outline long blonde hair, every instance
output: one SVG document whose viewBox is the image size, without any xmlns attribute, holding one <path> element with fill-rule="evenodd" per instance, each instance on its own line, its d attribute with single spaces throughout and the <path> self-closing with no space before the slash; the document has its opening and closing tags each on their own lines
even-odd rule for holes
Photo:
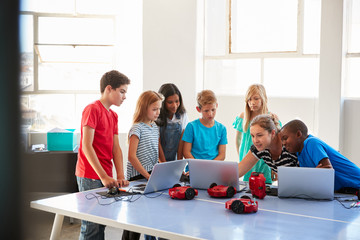
<svg viewBox="0 0 360 240">
<path fill-rule="evenodd" d="M 163 96 L 160 94 L 154 91 L 144 91 L 139 97 L 137 101 L 137 102 L 133 118 L 133 124 L 145 121 L 146 120 L 147 112 L 148 107 L 155 102 L 159 101 L 163 101 Z"/>
<path fill-rule="evenodd" d="M 243 129 L 245 133 L 248 129 L 250 124 L 251 118 L 251 112 L 250 108 L 248 104 L 249 99 L 256 94 L 257 94 L 260 96 L 262 103 L 262 107 L 260 115 L 261 114 L 266 114 L 268 113 L 267 100 L 266 90 L 262 84 L 252 84 L 248 89 L 245 96 L 245 109 L 244 118 Z"/>
</svg>

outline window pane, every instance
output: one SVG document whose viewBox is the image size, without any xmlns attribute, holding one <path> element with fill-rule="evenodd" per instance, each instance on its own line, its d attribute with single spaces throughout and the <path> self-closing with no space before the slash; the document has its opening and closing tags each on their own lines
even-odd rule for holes
<svg viewBox="0 0 360 240">
<path fill-rule="evenodd" d="M 126 100 L 124 101 L 120 107 L 118 107 L 114 105 L 111 106 L 111 109 L 116 112 L 119 117 L 118 118 L 118 128 L 120 133 L 128 133 L 132 125 L 133 117 L 136 106 L 136 102 L 141 92 L 137 94 L 128 93 Z"/>
<path fill-rule="evenodd" d="M 20 48 L 30 47 L 32 55 L 35 50 L 46 63 L 39 60 L 35 80 L 38 91 L 53 91 L 52 94 L 22 92 L 21 100 L 23 123 L 33 125 L 32 129 L 36 129 L 46 131 L 55 127 L 66 128 L 80 128 L 81 113 L 86 105 L 100 98 L 100 78 L 106 72 L 113 69 L 117 69 L 127 75 L 131 80 L 131 89 L 124 104 L 120 107 L 112 107 L 119 115 L 119 132 L 128 132 L 131 125 L 131 119 L 135 108 L 136 100 L 141 93 L 142 85 L 142 1 L 94 0 L 24 0 L 21 7 L 21 11 L 27 11 L 55 13 L 39 16 L 38 39 L 34 49 L 32 17 L 28 17 L 32 26 L 21 23 L 22 31 L 22 41 L 27 44 Z M 104 17 L 90 16 L 84 18 L 78 17 L 64 17 L 56 13 L 74 13 L 75 9 L 79 13 L 108 15 Z M 34 84 L 32 80 L 30 84 L 25 90 L 33 89 Z M 32 65 L 35 56 L 31 55 L 28 59 Z M 75 48 L 67 46 L 68 44 L 77 45 Z M 93 46 L 95 45 L 116 45 L 114 46 Z M 114 13 L 114 16 L 107 16 Z"/>
<path fill-rule="evenodd" d="M 75 106 L 75 114 L 76 118 L 75 121 L 77 125 L 76 128 L 80 130 L 81 124 L 82 113 L 85 107 L 91 103 L 99 99 L 100 99 L 100 90 L 98 90 L 98 94 L 76 94 L 75 97 L 76 101 Z M 100 82 L 100 80 L 97 81 Z"/>
<path fill-rule="evenodd" d="M 226 28 L 226 21 L 228 21 L 226 17 L 226 4 L 225 0 L 209 0 L 205 2 L 205 55 L 212 56 L 220 55 L 224 55 L 227 51 L 226 46 L 226 36 L 227 32 L 225 28 Z"/>
<path fill-rule="evenodd" d="M 20 81 L 20 85 L 22 90 L 33 91 L 34 71 L 34 66 L 33 61 L 34 57 L 33 52 L 33 17 L 30 15 L 20 15 L 19 19 L 20 25 L 20 33 L 19 31 L 20 39 L 20 50 L 21 58 Z"/>
<path fill-rule="evenodd" d="M 88 14 L 118 14 L 119 12 L 120 7 L 123 1 L 115 0 L 76 0 L 76 9 L 77 13 Z"/>
<path fill-rule="evenodd" d="M 296 51 L 297 43 L 297 0 L 254 0 L 250 1 L 246 0 L 233 0 L 231 8 L 231 30 L 232 52 L 262 52 L 285 51 Z"/>
<path fill-rule="evenodd" d="M 110 63 L 113 61 L 114 51 L 114 47 L 108 46 L 75 46 L 77 47 L 69 46 L 54 46 L 42 45 L 38 45 L 34 47 L 36 47 L 40 62 L 79 62 L 86 63 L 84 62 L 93 63 Z"/>
<path fill-rule="evenodd" d="M 39 43 L 54 44 L 113 44 L 115 35 L 114 32 L 114 23 L 113 19 L 85 18 L 68 18 L 46 17 L 39 17 Z"/>
<path fill-rule="evenodd" d="M 216 94 L 229 95 L 244 95 L 249 85 L 260 82 L 261 75 L 260 74 L 261 67 L 259 59 L 241 59 L 237 60 L 205 60 L 205 81 L 204 88 L 215 90 Z"/>
<path fill-rule="evenodd" d="M 110 69 L 112 69 L 112 66 L 108 64 L 70 63 L 39 63 L 39 90 L 99 90 L 99 82 L 102 75 Z"/>
<path fill-rule="evenodd" d="M 317 58 L 312 58 L 290 59 L 281 58 L 277 59 L 264 59 L 264 84 L 266 88 L 268 96 L 293 97 L 318 97 L 318 93 L 319 61 Z"/>
<path fill-rule="evenodd" d="M 304 50 L 303 48 L 304 53 L 311 54 L 319 54 L 320 52 L 320 34 L 321 12 L 321 0 L 305 0 L 304 3 Z"/>
<path fill-rule="evenodd" d="M 132 123 L 132 118 L 135 108 L 136 101 L 140 93 L 136 94 L 136 96 L 132 96 L 132 92 L 128 94 L 126 99 L 120 107 L 114 105 L 110 108 L 117 113 L 119 117 L 118 118 L 118 127 L 119 133 L 127 133 L 131 127 Z M 100 90 L 98 94 L 76 94 L 76 123 L 79 125 L 75 128 L 80 128 L 82 113 L 85 107 L 89 104 L 99 99 L 100 97 Z"/>
<path fill-rule="evenodd" d="M 85 107 L 89 104 L 99 99 L 100 97 L 100 92 L 97 94 L 57 94 L 27 95 L 21 95 L 22 120 L 22 124 L 31 126 L 29 129 L 39 131 L 47 131 L 57 127 L 58 128 L 67 129 L 65 128 L 80 129 L 82 113 Z M 118 120 L 119 122 L 119 133 L 124 132 L 128 132 L 131 126 L 131 118 L 136 107 L 127 100 L 119 107 L 112 106 L 111 108 L 120 116 Z"/>
<path fill-rule="evenodd" d="M 349 41 L 348 52 L 353 53 L 360 53 L 360 0 L 352 0 L 352 7 L 350 11 L 351 17 L 349 30 L 350 32 L 349 37 Z"/>
<path fill-rule="evenodd" d="M 53 94 L 51 95 L 24 95 L 21 97 L 22 117 L 22 121 L 24 124 L 31 125 L 31 129 L 36 130 L 43 130 L 47 131 L 52 129 L 56 127 L 61 128 L 79 128 L 75 116 L 75 100 L 74 95 L 70 94 Z"/>
<path fill-rule="evenodd" d="M 76 0 L 50 0 L 52 1 L 46 0 L 20 0 L 20 10 L 23 11 L 43 12 L 50 13 L 74 13 L 74 5 L 75 7 L 74 1 Z"/>
<path fill-rule="evenodd" d="M 348 58 L 347 61 L 347 75 L 345 80 L 344 89 L 344 93 L 345 97 L 354 97 L 359 98 L 360 96 L 360 90 L 359 92 L 360 86 L 360 79 L 359 81 L 360 75 L 360 58 Z"/>
</svg>

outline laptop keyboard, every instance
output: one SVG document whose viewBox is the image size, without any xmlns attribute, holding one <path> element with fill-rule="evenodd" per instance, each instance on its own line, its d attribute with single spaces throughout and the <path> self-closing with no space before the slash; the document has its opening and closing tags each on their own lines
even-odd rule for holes
<svg viewBox="0 0 360 240">
<path fill-rule="evenodd" d="M 138 184 L 136 185 L 135 185 L 132 187 L 134 190 L 143 191 L 145 190 L 146 184 Z"/>
</svg>

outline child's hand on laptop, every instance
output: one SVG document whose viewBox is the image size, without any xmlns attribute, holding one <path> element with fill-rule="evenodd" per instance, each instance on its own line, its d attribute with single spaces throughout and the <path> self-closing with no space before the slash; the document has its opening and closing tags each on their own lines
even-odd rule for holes
<svg viewBox="0 0 360 240">
<path fill-rule="evenodd" d="M 271 170 L 271 175 L 272 181 L 277 181 L 278 179 L 278 175 L 275 171 Z"/>
</svg>

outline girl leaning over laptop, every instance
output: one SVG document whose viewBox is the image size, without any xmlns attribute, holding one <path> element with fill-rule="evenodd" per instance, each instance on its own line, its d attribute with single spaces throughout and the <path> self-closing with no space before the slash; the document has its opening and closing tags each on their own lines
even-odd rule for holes
<svg viewBox="0 0 360 240">
<path fill-rule="evenodd" d="M 279 121 L 275 115 L 271 114 L 264 114 L 256 116 L 251 122 L 250 125 L 250 132 L 253 144 L 248 152 L 238 165 L 239 169 L 239 178 L 245 174 L 261 159 L 277 174 L 277 167 L 280 166 L 296 167 L 299 166 L 296 154 L 288 152 L 282 145 L 281 138 L 279 133 L 280 129 Z"/>
</svg>

